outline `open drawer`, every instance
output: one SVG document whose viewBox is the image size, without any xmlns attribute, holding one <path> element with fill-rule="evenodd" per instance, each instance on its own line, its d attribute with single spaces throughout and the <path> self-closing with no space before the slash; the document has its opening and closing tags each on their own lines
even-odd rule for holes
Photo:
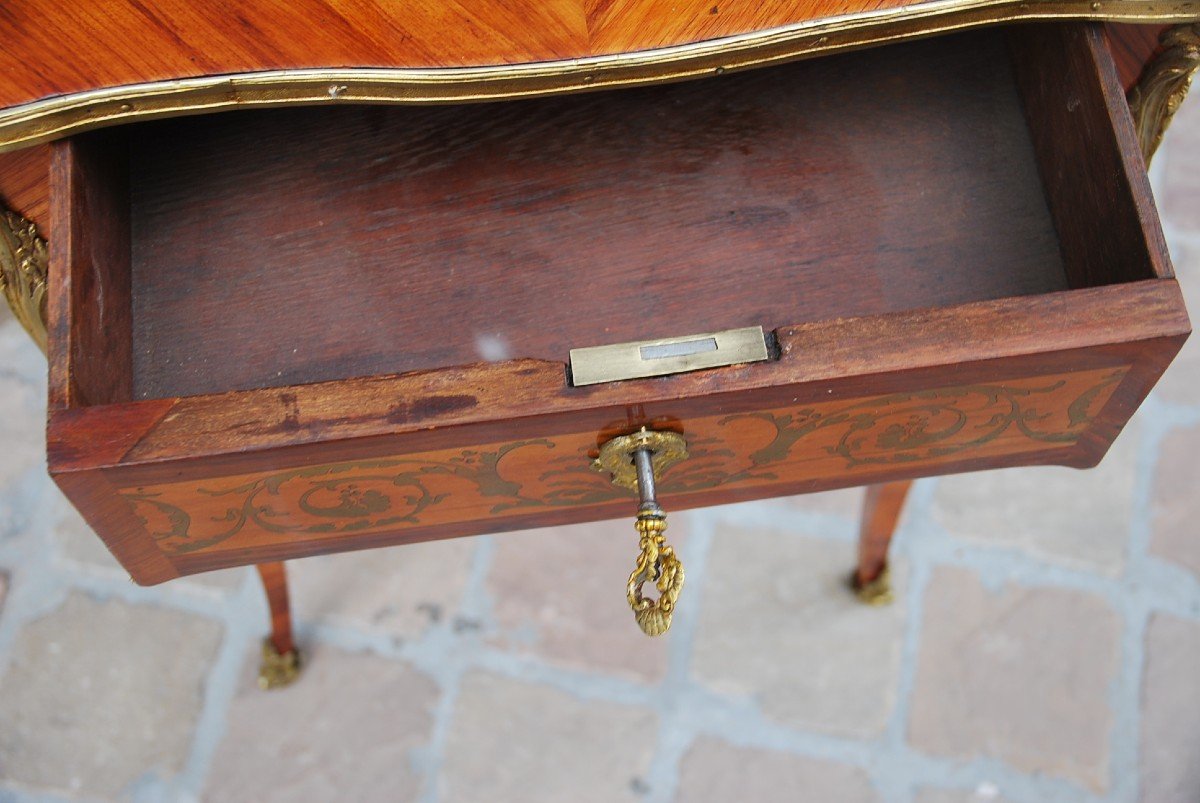
<svg viewBox="0 0 1200 803">
<path fill-rule="evenodd" d="M 683 434 L 690 453 L 659 484 L 665 506 L 681 508 L 1021 463 L 1087 466 L 1097 462 L 1188 335 L 1189 323 L 1172 273 L 1131 122 L 1100 28 L 1057 24 L 991 30 L 676 85 L 511 103 L 409 108 L 344 107 L 248 112 L 142 123 L 59 142 L 53 163 L 49 463 L 54 478 L 138 582 L 304 555 L 632 514 L 631 497 L 590 466 L 601 443 L 644 426 Z M 762 326 L 766 359 L 650 378 L 576 384 L 568 365 L 571 349 Z"/>
</svg>

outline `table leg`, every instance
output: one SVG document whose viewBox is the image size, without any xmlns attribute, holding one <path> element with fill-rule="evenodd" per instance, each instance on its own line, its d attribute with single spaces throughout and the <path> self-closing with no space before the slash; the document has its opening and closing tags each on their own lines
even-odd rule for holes
<svg viewBox="0 0 1200 803">
<path fill-rule="evenodd" d="M 912 483 L 908 480 L 869 486 L 866 491 L 860 530 L 857 568 L 852 579 L 852 585 L 860 600 L 871 605 L 886 605 L 893 601 L 888 562 L 888 549 L 896 528 L 904 503 Z"/>
<path fill-rule="evenodd" d="M 269 606 L 271 619 L 271 635 L 264 639 L 262 649 L 262 660 L 259 673 L 259 686 L 264 689 L 282 688 L 297 680 L 300 670 L 300 656 L 293 639 L 286 570 L 284 562 L 272 562 L 257 565 Z"/>
</svg>

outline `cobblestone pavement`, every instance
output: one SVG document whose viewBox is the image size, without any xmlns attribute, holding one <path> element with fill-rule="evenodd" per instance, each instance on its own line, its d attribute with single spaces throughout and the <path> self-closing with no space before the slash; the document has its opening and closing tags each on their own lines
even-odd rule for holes
<svg viewBox="0 0 1200 803">
<path fill-rule="evenodd" d="M 841 584 L 853 560 L 858 490 L 712 509 L 680 515 L 673 526 L 689 568 L 685 602 L 669 637 L 649 642 L 636 631 L 623 600 L 632 544 L 628 522 L 562 528 L 302 561 L 292 564 L 299 636 L 310 665 L 299 683 L 283 691 L 260 693 L 253 678 L 267 614 L 255 576 L 243 570 L 186 579 L 148 590 L 132 585 L 43 474 L 44 361 L 10 319 L 0 335 L 0 801 L 89 800 L 188 801 L 647 801 L 878 801 L 927 803 L 1085 801 L 1200 802 L 1200 337 L 1193 340 L 1102 465 L 1096 470 L 1020 469 L 921 481 L 915 488 L 895 547 L 898 603 L 880 610 L 858 605 Z M 1200 310 L 1200 98 L 1186 104 L 1155 164 L 1154 177 L 1173 253 L 1193 310 Z"/>
</svg>

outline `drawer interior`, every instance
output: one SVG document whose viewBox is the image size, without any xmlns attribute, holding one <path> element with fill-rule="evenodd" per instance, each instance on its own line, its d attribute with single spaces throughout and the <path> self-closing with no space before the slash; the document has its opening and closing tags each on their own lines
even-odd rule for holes
<svg viewBox="0 0 1200 803">
<path fill-rule="evenodd" d="M 246 390 L 520 358 L 566 362 L 571 348 L 748 326 L 777 327 L 1134 281 L 1162 274 L 1115 168 L 1122 160 L 1098 89 L 1069 75 L 1038 81 L 1064 54 L 1047 54 L 1019 29 L 989 30 L 679 84 L 516 102 L 432 107 L 337 107 L 239 112 L 137 124 L 73 138 L 56 161 L 57 189 L 70 199 L 71 232 L 90 243 L 74 324 L 109 343 L 108 377 L 73 397 L 76 405 Z"/>
</svg>

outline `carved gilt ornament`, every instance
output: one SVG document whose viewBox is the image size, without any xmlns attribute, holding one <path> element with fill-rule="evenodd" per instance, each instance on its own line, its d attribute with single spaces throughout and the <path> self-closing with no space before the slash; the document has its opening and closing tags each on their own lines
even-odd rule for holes
<svg viewBox="0 0 1200 803">
<path fill-rule="evenodd" d="M 9 210 L 0 214 L 0 289 L 17 319 L 45 354 L 47 347 L 46 314 L 48 256 L 46 241 L 39 235 L 36 224 Z"/>
</svg>

